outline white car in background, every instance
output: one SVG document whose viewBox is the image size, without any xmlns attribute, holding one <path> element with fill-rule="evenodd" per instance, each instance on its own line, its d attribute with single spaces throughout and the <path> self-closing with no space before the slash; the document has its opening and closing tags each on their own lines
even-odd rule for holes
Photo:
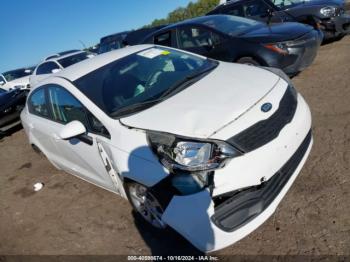
<svg viewBox="0 0 350 262">
<path fill-rule="evenodd" d="M 72 51 L 67 53 L 63 53 L 63 55 L 56 54 L 48 57 L 41 63 L 37 65 L 33 73 L 30 77 L 30 86 L 36 85 L 36 84 L 50 75 L 58 72 L 65 68 L 82 61 L 89 58 L 93 57 L 92 55 L 84 51 Z"/>
<path fill-rule="evenodd" d="M 58 57 L 74 53 L 79 52 L 82 50 L 69 50 L 65 51 L 52 54 L 48 56 L 43 60 L 46 61 L 53 58 L 58 58 Z"/>
<path fill-rule="evenodd" d="M 25 109 L 21 113 L 22 123 L 31 144 L 42 151 L 54 166 L 128 199 L 140 216 L 155 227 L 161 229 L 170 226 L 181 234 L 200 250 L 208 252 L 223 248 L 241 239 L 254 230 L 270 217 L 289 189 L 303 166 L 312 147 L 311 118 L 309 107 L 284 74 L 280 70 L 266 69 L 245 65 L 214 61 L 201 56 L 170 48 L 150 45 L 128 47 L 103 54 L 70 67 L 44 80 L 30 91 Z"/>
<path fill-rule="evenodd" d="M 10 91 L 17 88 L 24 89 L 29 89 L 30 87 L 29 80 L 29 76 L 32 74 L 34 67 L 30 68 L 22 68 L 8 71 L 1 74 L 0 75 L 0 88 L 4 89 L 5 90 Z"/>
</svg>

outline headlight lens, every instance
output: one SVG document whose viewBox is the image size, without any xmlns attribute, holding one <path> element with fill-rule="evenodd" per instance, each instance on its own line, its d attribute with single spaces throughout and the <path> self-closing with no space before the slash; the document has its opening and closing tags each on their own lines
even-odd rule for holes
<svg viewBox="0 0 350 262">
<path fill-rule="evenodd" d="M 265 44 L 264 47 L 269 49 L 280 54 L 285 55 L 289 54 L 288 46 L 287 43 L 279 42 L 277 43 L 269 44 Z"/>
<path fill-rule="evenodd" d="M 326 6 L 328 7 L 322 7 L 324 8 L 320 9 L 320 13 L 325 16 L 328 17 L 335 16 L 336 12 L 336 8 L 331 6 Z"/>
<path fill-rule="evenodd" d="M 210 174 L 213 174 L 213 170 L 223 167 L 231 158 L 241 155 L 242 153 L 227 143 L 222 141 L 200 141 L 183 138 L 178 137 L 174 135 L 157 132 L 147 132 L 149 144 L 158 157 L 163 166 L 175 175 L 171 179 L 172 184 L 180 193 L 184 195 L 196 193 L 210 184 Z"/>
<path fill-rule="evenodd" d="M 186 171 L 190 172 L 214 170 L 223 166 L 231 158 L 241 155 L 241 152 L 230 145 L 222 141 L 196 141 L 184 138 L 179 138 L 174 135 L 155 132 L 148 132 L 148 139 L 153 150 L 158 156 L 160 161 L 168 170 L 176 173 L 176 171 Z"/>
</svg>

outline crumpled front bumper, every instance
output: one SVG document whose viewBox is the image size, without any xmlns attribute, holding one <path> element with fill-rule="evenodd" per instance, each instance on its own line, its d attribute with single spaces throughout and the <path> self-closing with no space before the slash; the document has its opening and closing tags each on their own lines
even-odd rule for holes
<svg viewBox="0 0 350 262">
<path fill-rule="evenodd" d="M 312 147 L 311 122 L 311 116 L 308 106 L 299 94 L 297 108 L 293 120 L 282 129 L 277 138 L 257 149 L 248 153 L 240 158 L 234 159 L 223 168 L 216 171 L 214 177 L 215 187 L 212 195 L 208 189 L 191 195 L 173 197 L 167 206 L 162 217 L 163 221 L 178 232 L 199 249 L 205 252 L 209 252 L 224 248 L 242 239 L 261 225 L 271 216 L 295 180 L 306 160 Z M 230 192 L 230 197 L 218 203 L 217 198 Z M 226 127 L 226 132 L 232 132 L 235 125 Z M 266 178 L 265 182 L 261 183 L 261 177 Z"/>
<path fill-rule="evenodd" d="M 333 32 L 335 36 L 340 35 L 349 34 L 350 32 L 350 14 L 345 13 L 339 16 L 333 17 L 331 19 L 322 21 L 322 26 L 324 26 L 324 30 Z"/>
<path fill-rule="evenodd" d="M 203 252 L 210 252 L 221 249 L 238 241 L 248 235 L 262 224 L 272 215 L 298 175 L 310 152 L 313 143 L 311 131 L 292 157 L 281 170 L 281 172 L 276 174 L 267 182 L 265 186 L 249 193 L 243 191 L 234 196 L 231 200 L 223 203 L 224 206 L 214 207 L 214 203 L 208 189 L 195 194 L 186 196 L 175 196 L 169 204 L 163 215 L 163 220 L 170 226 L 180 233 L 196 247 Z M 295 166 L 291 168 L 291 162 L 297 161 Z"/>
</svg>

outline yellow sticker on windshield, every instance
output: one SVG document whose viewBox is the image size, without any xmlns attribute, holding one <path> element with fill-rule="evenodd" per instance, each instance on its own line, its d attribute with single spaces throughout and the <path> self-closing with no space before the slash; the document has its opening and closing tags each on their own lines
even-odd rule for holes
<svg viewBox="0 0 350 262">
<path fill-rule="evenodd" d="M 152 59 L 158 56 L 163 55 L 169 55 L 170 53 L 169 51 L 156 48 L 149 48 L 151 49 L 147 49 L 138 53 L 139 56 L 142 56 L 146 58 Z"/>
</svg>

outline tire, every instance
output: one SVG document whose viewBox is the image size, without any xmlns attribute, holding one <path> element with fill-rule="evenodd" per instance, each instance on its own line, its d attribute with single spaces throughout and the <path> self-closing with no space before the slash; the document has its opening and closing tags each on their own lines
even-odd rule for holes
<svg viewBox="0 0 350 262">
<path fill-rule="evenodd" d="M 237 63 L 238 63 L 250 65 L 255 66 L 261 66 L 261 64 L 254 59 L 250 57 L 243 57 L 239 59 L 238 58 Z"/>
<path fill-rule="evenodd" d="M 161 217 L 164 211 L 164 207 L 158 199 L 155 192 L 143 185 L 135 182 L 126 182 L 124 186 L 125 187 L 125 191 L 129 201 L 133 208 L 143 219 L 145 221 L 155 228 L 160 229 L 164 229 L 168 226 L 162 221 Z"/>
</svg>

